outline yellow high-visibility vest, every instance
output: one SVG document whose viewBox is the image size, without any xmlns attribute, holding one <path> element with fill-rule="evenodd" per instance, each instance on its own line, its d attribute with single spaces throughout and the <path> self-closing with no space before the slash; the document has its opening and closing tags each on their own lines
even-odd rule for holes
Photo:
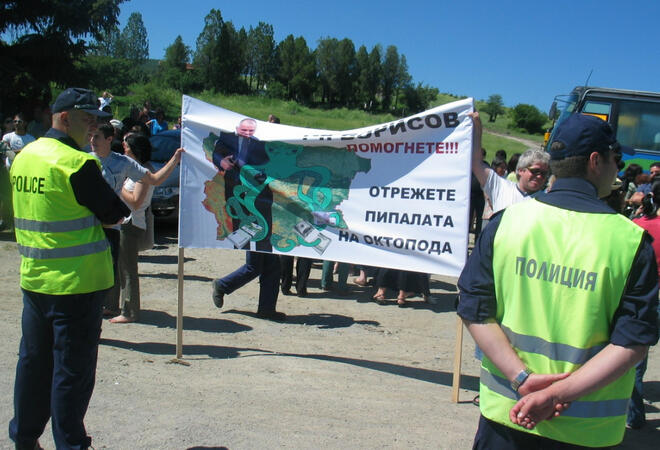
<svg viewBox="0 0 660 450">
<path fill-rule="evenodd" d="M 494 239 L 493 270 L 497 303 L 496 319 L 521 360 L 536 374 L 573 372 L 609 344 L 611 326 L 643 235 L 643 229 L 619 214 L 583 213 L 550 206 L 534 199 L 507 207 L 504 213 Z M 634 380 L 634 368 L 610 384 L 573 402 L 559 417 L 541 422 L 532 431 L 510 423 L 509 412 L 519 398 L 507 379 L 488 358 L 483 358 L 480 382 L 480 406 L 482 414 L 489 419 L 507 426 L 555 440 L 583 446 L 597 447 L 617 445 L 623 439 L 627 408 Z M 617 236 L 613 242 L 609 236 Z"/>
<path fill-rule="evenodd" d="M 27 146 L 18 154 L 10 169 L 13 197 L 15 230 L 19 251 L 22 257 L 21 266 L 21 287 L 30 291 L 53 295 L 63 295 L 88 293 L 109 288 L 113 283 L 113 270 L 109 245 L 100 223 L 90 210 L 77 202 L 70 181 L 70 176 L 81 168 L 87 161 L 92 160 L 101 165 L 92 155 L 74 149 L 53 138 L 41 138 Z"/>
</svg>

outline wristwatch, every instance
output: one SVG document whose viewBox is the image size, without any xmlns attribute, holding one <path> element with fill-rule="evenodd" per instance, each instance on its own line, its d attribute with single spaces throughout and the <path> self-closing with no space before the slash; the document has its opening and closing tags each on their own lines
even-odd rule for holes
<svg viewBox="0 0 660 450">
<path fill-rule="evenodd" d="M 511 382 L 511 388 L 517 393 L 519 389 L 522 384 L 526 381 L 529 376 L 529 375 L 533 373 L 528 367 L 526 367 L 520 371 L 515 378 Z"/>
</svg>

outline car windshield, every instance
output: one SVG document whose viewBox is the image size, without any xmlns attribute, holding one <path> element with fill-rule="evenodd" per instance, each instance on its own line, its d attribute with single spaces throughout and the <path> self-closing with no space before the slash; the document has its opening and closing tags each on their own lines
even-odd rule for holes
<svg viewBox="0 0 660 450">
<path fill-rule="evenodd" d="M 151 161 L 160 162 L 167 162 L 172 156 L 176 150 L 180 145 L 180 139 L 181 137 L 180 130 L 170 130 L 155 135 L 150 138 L 150 140 L 152 147 Z"/>
<path fill-rule="evenodd" d="M 559 95 L 554 98 L 557 103 L 557 108 L 559 112 L 559 116 L 555 125 L 555 128 L 569 116 L 574 112 L 578 99 L 578 94 L 570 94 L 568 95 Z"/>
<path fill-rule="evenodd" d="M 548 146 L 550 142 L 551 142 L 555 132 L 558 128 L 559 124 L 561 124 L 566 118 L 572 114 L 575 109 L 578 99 L 578 95 L 573 93 L 566 95 L 557 95 L 555 98 L 556 105 L 559 115 L 555 123 L 553 128 L 552 133 L 548 141 Z"/>
</svg>

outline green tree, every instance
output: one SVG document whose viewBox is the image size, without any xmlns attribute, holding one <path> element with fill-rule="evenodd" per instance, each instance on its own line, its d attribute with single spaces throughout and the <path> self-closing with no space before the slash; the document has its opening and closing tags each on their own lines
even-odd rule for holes
<svg viewBox="0 0 660 450">
<path fill-rule="evenodd" d="M 292 90 L 295 94 L 294 99 L 311 104 L 318 81 L 315 59 L 315 53 L 308 48 L 305 38 L 301 36 L 296 38 L 295 43 L 295 50 L 298 57 L 298 63 L 296 66 L 296 74 L 291 83 Z"/>
<path fill-rule="evenodd" d="M 274 31 L 272 25 L 260 21 L 256 28 L 251 27 L 248 33 L 247 46 L 247 65 L 250 69 L 250 75 L 254 75 L 257 90 L 262 89 L 265 83 L 273 77 L 273 71 L 275 63 L 275 50 L 276 46 L 274 38 Z M 249 86 L 252 88 L 252 76 L 250 76 Z"/>
<path fill-rule="evenodd" d="M 240 77 L 246 66 L 246 34 L 244 28 L 237 32 L 232 22 L 224 22 L 220 10 L 212 9 L 205 18 L 205 25 L 197 40 L 197 45 L 194 60 L 195 68 L 199 72 L 202 85 L 207 89 L 212 89 L 227 93 L 243 92 L 246 86 Z"/>
<path fill-rule="evenodd" d="M 407 87 L 412 87 L 410 88 L 415 89 L 412 83 L 412 77 L 409 75 L 408 70 L 407 61 L 405 55 L 401 55 L 399 59 L 399 64 L 398 69 L 396 75 L 394 87 L 394 109 L 397 110 L 399 105 L 399 96 L 402 90 Z"/>
<path fill-rule="evenodd" d="M 369 80 L 369 55 L 365 46 L 361 45 L 356 54 L 356 69 L 357 75 L 356 92 L 355 96 L 359 103 L 359 107 L 366 110 L 369 103 L 369 93 L 368 95 L 369 88 L 368 84 Z"/>
<path fill-rule="evenodd" d="M 110 56 L 90 54 L 77 64 L 74 72 L 75 78 L 71 80 L 73 85 L 85 86 L 96 91 L 101 92 L 105 90 L 109 90 L 116 95 L 126 95 L 131 84 L 139 81 L 139 74 L 134 68 L 133 64 L 129 61 L 125 59 L 118 59 Z"/>
<path fill-rule="evenodd" d="M 289 99 L 293 99 L 293 94 L 291 85 L 291 81 L 296 74 L 296 62 L 298 57 L 296 53 L 295 40 L 294 35 L 290 34 L 279 43 L 276 49 L 276 79 L 280 84 L 284 86 L 284 98 Z"/>
<path fill-rule="evenodd" d="M 204 20 L 204 26 L 202 31 L 198 37 L 196 43 L 196 50 L 194 56 L 194 63 L 196 70 L 200 72 L 202 81 L 205 88 L 209 89 L 214 87 L 214 72 L 217 67 L 219 58 L 218 50 L 218 46 L 224 22 L 220 11 L 212 8 Z"/>
<path fill-rule="evenodd" d="M 163 66 L 179 70 L 184 71 L 189 63 L 191 51 L 189 47 L 184 44 L 182 37 L 178 35 L 173 43 L 165 49 L 165 57 L 162 63 Z"/>
<path fill-rule="evenodd" d="M 232 22 L 224 22 L 217 47 L 218 55 L 218 71 L 216 79 L 217 83 L 216 88 L 225 93 L 244 93 L 247 88 L 246 84 L 241 80 L 241 75 L 245 64 L 246 56 L 245 52 L 247 35 L 242 27 L 240 32 L 236 30 Z"/>
<path fill-rule="evenodd" d="M 378 44 L 374 46 L 369 54 L 369 67 L 367 77 L 366 93 L 368 100 L 367 109 L 370 110 L 377 109 L 378 105 L 377 95 L 379 95 L 379 91 L 383 81 L 382 64 L 382 47 Z"/>
<path fill-rule="evenodd" d="M 335 88 L 340 106 L 355 106 L 355 98 L 353 93 L 355 82 L 357 78 L 356 63 L 356 54 L 353 42 L 349 38 L 345 38 L 338 42 L 337 51 L 337 57 L 336 74 L 335 78 L 336 84 Z"/>
<path fill-rule="evenodd" d="M 191 51 L 189 47 L 185 45 L 180 34 L 171 45 L 166 48 L 165 53 L 165 58 L 160 64 L 158 72 L 158 76 L 164 85 L 174 88 L 182 92 L 189 86 L 191 82 L 188 67 Z"/>
<path fill-rule="evenodd" d="M 419 83 L 415 87 L 411 82 L 402 88 L 401 102 L 402 104 L 402 115 L 411 115 L 428 109 L 432 101 L 437 97 L 439 92 L 437 88 L 431 87 Z"/>
<path fill-rule="evenodd" d="M 143 23 L 141 13 L 135 12 L 130 15 L 126 25 L 120 34 L 119 39 L 115 47 L 115 57 L 125 58 L 135 63 L 141 63 L 147 60 L 149 55 L 149 47 L 147 35 L 147 31 Z"/>
<path fill-rule="evenodd" d="M 387 111 L 390 109 L 397 84 L 400 71 L 400 61 L 398 51 L 396 46 L 391 45 L 387 47 L 382 66 L 382 108 Z"/>
<path fill-rule="evenodd" d="M 547 116 L 540 112 L 535 106 L 527 104 L 517 104 L 511 112 L 513 123 L 516 127 L 526 130 L 529 134 L 543 133 L 543 126 L 547 120 Z"/>
<path fill-rule="evenodd" d="M 317 58 L 317 67 L 321 83 L 323 99 L 330 104 L 337 105 L 346 106 L 353 103 L 352 94 L 356 71 L 355 52 L 354 44 L 351 40 L 346 38 L 340 41 L 335 38 L 320 39 L 316 52 Z"/>
<path fill-rule="evenodd" d="M 3 113 L 16 111 L 20 108 L 30 109 L 35 99 L 50 101 L 50 90 L 49 83 L 53 82 L 61 86 L 69 85 L 75 77 L 76 62 L 81 61 L 86 51 L 86 39 L 100 37 L 102 32 L 107 32 L 117 25 L 120 0 L 5 0 L 2 4 L 2 14 L 0 14 L 0 74 L 2 81 L 0 85 L 0 108 Z"/>
<path fill-rule="evenodd" d="M 498 115 L 504 114 L 505 111 L 503 103 L 502 96 L 497 94 L 490 95 L 484 108 L 483 107 L 483 112 L 489 115 L 489 122 L 495 122 Z"/>
<path fill-rule="evenodd" d="M 321 97 L 323 102 L 331 103 L 336 102 L 337 98 L 336 88 L 337 84 L 337 73 L 336 69 L 337 65 L 337 49 L 339 41 L 335 38 L 324 38 L 319 40 L 315 53 L 316 55 L 316 61 L 321 91 Z"/>
<path fill-rule="evenodd" d="M 244 78 L 249 72 L 248 68 L 251 63 L 249 54 L 249 34 L 243 26 L 238 30 L 236 42 L 239 47 L 240 64 L 242 68 L 240 71 L 241 77 Z M 251 88 L 250 85 L 243 81 L 244 87 L 247 87 L 247 92 L 249 92 Z M 254 69 L 252 69 L 250 83 L 252 82 L 252 78 L 254 75 Z"/>
<path fill-rule="evenodd" d="M 314 54 L 310 51 L 304 38 L 300 37 L 295 38 L 290 34 L 277 46 L 276 53 L 276 79 L 284 88 L 286 98 L 292 100 L 304 103 L 310 103 L 313 95 L 316 83 L 316 68 Z"/>
<path fill-rule="evenodd" d="M 116 57 L 117 53 L 117 47 L 120 37 L 120 31 L 117 25 L 106 31 L 102 30 L 98 38 L 92 41 L 89 47 L 88 54 L 100 56 Z"/>
</svg>

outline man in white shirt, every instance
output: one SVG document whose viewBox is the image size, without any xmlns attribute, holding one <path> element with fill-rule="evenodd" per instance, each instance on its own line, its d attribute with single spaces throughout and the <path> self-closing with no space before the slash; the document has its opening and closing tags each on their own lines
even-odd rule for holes
<svg viewBox="0 0 660 450">
<path fill-rule="evenodd" d="M 6 134 L 2 137 L 2 141 L 6 144 L 9 149 L 7 152 L 8 161 L 6 166 L 10 166 L 15 156 L 23 147 L 31 142 L 35 141 L 35 138 L 31 135 L 27 133 L 27 123 L 22 113 L 20 113 L 15 115 L 13 120 L 15 131 Z"/>
<path fill-rule="evenodd" d="M 98 98 L 99 102 L 99 110 L 103 110 L 106 106 L 110 106 L 111 103 L 113 99 L 113 95 L 109 92 L 108 91 L 104 91 L 101 97 Z"/>
<path fill-rule="evenodd" d="M 517 183 L 512 182 L 498 175 L 483 161 L 481 147 L 482 125 L 477 111 L 471 114 L 474 126 L 472 161 L 472 172 L 479 182 L 484 192 L 491 199 L 493 214 L 514 203 L 524 200 L 529 196 L 541 190 L 546 182 L 549 170 L 549 155 L 541 150 L 529 150 L 521 155 L 516 168 Z"/>
</svg>

